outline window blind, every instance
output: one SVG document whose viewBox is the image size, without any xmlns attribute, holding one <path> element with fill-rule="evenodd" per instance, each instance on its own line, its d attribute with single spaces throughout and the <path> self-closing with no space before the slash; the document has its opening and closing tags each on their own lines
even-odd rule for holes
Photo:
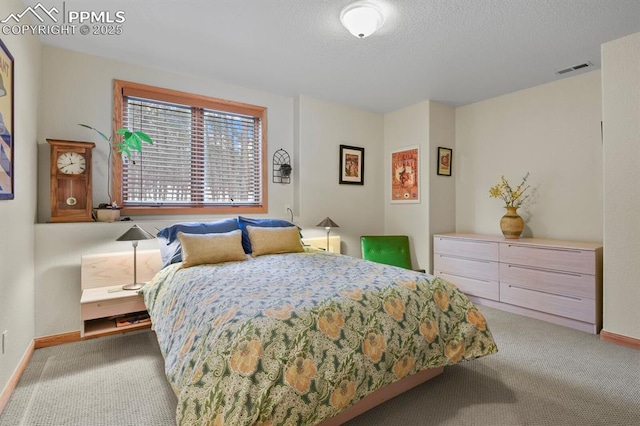
<svg viewBox="0 0 640 426">
<path fill-rule="evenodd" d="M 152 145 L 145 144 L 142 152 L 132 152 L 131 156 L 122 158 L 122 192 L 124 207 L 149 206 L 260 206 L 263 202 L 262 118 L 239 113 L 124 95 L 123 125 L 130 129 L 147 133 L 154 140 Z"/>
</svg>

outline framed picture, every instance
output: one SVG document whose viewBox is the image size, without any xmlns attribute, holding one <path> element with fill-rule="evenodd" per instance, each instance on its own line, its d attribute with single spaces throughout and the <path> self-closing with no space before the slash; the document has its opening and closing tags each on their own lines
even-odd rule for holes
<svg viewBox="0 0 640 426">
<path fill-rule="evenodd" d="M 340 145 L 340 169 L 339 184 L 349 184 L 364 185 L 364 148 L 342 145 Z"/>
<path fill-rule="evenodd" d="M 14 60 L 4 43 L 0 39 L 0 200 L 8 200 L 14 198 L 14 145 L 15 138 L 14 133 L 14 119 L 13 115 L 14 109 Z"/>
<path fill-rule="evenodd" d="M 413 146 L 391 152 L 391 203 L 420 203 L 419 149 L 418 146 Z"/>
<path fill-rule="evenodd" d="M 437 166 L 437 175 L 451 176 L 452 158 L 452 149 L 442 147 L 438 147 Z"/>
</svg>

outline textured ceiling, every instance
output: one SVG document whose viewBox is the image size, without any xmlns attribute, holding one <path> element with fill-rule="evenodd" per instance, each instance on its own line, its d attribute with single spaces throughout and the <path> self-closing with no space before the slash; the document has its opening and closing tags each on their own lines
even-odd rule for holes
<svg viewBox="0 0 640 426">
<path fill-rule="evenodd" d="M 467 104 L 562 78 L 554 71 L 587 61 L 600 68 L 600 44 L 640 31 L 640 0 L 371 0 L 385 10 L 386 22 L 380 30 L 368 38 L 356 39 L 339 22 L 340 10 L 352 1 L 346 0 L 74 0 L 59 1 L 39 0 L 46 7 L 56 6 L 62 10 L 124 11 L 123 35 L 101 36 L 76 34 L 72 36 L 41 36 L 44 43 L 64 48 L 199 76 L 289 96 L 304 94 L 372 111 L 388 112 L 428 99 L 455 106 Z M 25 0 L 25 6 L 35 6 L 36 0 Z"/>
</svg>

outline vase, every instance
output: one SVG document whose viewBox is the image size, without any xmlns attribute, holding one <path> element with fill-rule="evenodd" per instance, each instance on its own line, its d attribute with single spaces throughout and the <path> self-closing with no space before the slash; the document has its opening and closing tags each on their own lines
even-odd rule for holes
<svg viewBox="0 0 640 426">
<path fill-rule="evenodd" d="M 505 215 L 501 218 L 500 223 L 500 227 L 503 234 L 506 239 L 518 239 L 522 233 L 524 228 L 524 221 L 522 217 L 517 214 L 517 207 L 506 207 L 507 211 Z"/>
</svg>

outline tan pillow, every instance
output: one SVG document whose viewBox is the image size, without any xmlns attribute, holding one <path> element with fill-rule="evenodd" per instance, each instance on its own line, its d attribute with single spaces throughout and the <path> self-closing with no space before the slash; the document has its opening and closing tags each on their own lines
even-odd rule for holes
<svg viewBox="0 0 640 426">
<path fill-rule="evenodd" d="M 285 227 L 260 227 L 246 226 L 252 249 L 252 257 L 268 254 L 293 253 L 304 251 L 300 238 L 299 232 L 297 226 Z"/>
<path fill-rule="evenodd" d="M 225 233 L 197 234 L 186 234 L 182 232 L 178 232 L 178 236 L 182 249 L 182 267 L 189 267 L 204 264 L 213 264 L 230 261 L 240 261 L 247 260 L 247 257 L 243 250 L 241 241 L 242 235 L 241 229 Z"/>
</svg>

